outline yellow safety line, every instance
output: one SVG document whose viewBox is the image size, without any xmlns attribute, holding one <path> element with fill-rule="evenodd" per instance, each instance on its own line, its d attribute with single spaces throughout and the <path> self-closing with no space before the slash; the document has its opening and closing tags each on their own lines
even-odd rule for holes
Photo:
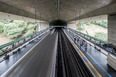
<svg viewBox="0 0 116 77">
<path fill-rule="evenodd" d="M 79 51 L 88 62 L 90 65 L 98 75 L 99 77 L 103 77 L 101 75 L 91 63 L 82 52 L 72 40 L 68 35 L 67 34 L 67 33 L 65 34 L 70 38 L 68 39 L 71 39 L 71 40 L 74 44 L 76 47 L 76 49 L 77 47 Z"/>
</svg>

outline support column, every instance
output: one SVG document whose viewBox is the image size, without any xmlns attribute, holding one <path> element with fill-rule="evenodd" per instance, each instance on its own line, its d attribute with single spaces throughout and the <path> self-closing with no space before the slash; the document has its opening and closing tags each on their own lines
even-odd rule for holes
<svg viewBox="0 0 116 77">
<path fill-rule="evenodd" d="M 40 31 L 40 23 L 38 23 L 38 31 Z"/>
<path fill-rule="evenodd" d="M 108 18 L 108 43 L 112 44 L 116 46 L 116 15 L 109 15 Z"/>
</svg>

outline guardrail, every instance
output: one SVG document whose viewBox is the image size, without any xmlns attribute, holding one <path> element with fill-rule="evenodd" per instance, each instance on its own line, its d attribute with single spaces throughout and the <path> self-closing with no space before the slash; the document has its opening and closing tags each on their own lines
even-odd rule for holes
<svg viewBox="0 0 116 77">
<path fill-rule="evenodd" d="M 41 31 L 35 33 L 22 38 L 16 40 L 8 43 L 0 46 L 0 56 L 4 55 L 18 47 L 29 41 L 39 35 L 44 32 L 52 29 L 53 28 L 49 28 L 45 29 Z"/>
<path fill-rule="evenodd" d="M 93 48 L 94 46 L 97 50 L 101 51 L 101 49 L 106 56 L 109 52 L 110 53 L 116 56 L 116 50 L 115 46 L 111 45 L 113 44 L 110 45 L 110 44 L 106 42 L 95 38 L 91 36 L 85 34 L 69 28 L 66 28 L 68 32 L 69 31 L 71 33 L 73 33 L 73 38 L 75 38 L 75 34 L 79 35 L 80 38 L 80 36 L 90 42 L 89 43 L 91 42 L 93 44 Z M 105 51 L 107 52 L 104 52 Z"/>
<path fill-rule="evenodd" d="M 66 28 L 73 32 L 78 34 L 91 41 L 97 44 L 101 44 L 99 45 L 104 44 L 108 44 L 108 43 L 104 41 L 93 37 L 80 32 L 69 28 Z"/>
</svg>

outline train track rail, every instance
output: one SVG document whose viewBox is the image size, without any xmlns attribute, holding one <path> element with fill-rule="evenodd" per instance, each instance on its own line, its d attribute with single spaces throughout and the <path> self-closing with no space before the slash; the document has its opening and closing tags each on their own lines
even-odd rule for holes
<svg viewBox="0 0 116 77">
<path fill-rule="evenodd" d="M 57 66 L 56 77 L 93 77 L 93 76 L 86 66 L 84 62 L 83 61 L 74 48 L 66 36 L 63 32 L 62 30 L 57 30 L 59 31 L 58 38 L 58 50 L 57 54 L 58 52 L 57 57 Z"/>
</svg>

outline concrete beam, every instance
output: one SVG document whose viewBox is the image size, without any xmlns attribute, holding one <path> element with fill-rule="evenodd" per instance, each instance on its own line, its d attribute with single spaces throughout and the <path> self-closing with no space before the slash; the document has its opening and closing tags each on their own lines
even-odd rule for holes
<svg viewBox="0 0 116 77">
<path fill-rule="evenodd" d="M 8 13 L 0 12 L 0 19 L 4 19 L 15 20 L 20 20 L 28 22 L 42 22 L 46 23 L 48 22 L 44 21 L 36 19 L 36 20 L 32 18 L 21 16 Z"/>
<path fill-rule="evenodd" d="M 111 4 L 101 8 L 95 10 L 87 13 L 78 17 L 76 17 L 75 19 L 69 20 L 72 21 L 82 19 L 93 17 L 103 15 L 107 15 L 116 14 L 116 3 L 112 4 Z"/>
<path fill-rule="evenodd" d="M 35 15 L 32 14 L 20 9 L 14 7 L 9 5 L 2 2 L 0 2 L 1 7 L 0 5 L 0 11 L 13 14 L 27 17 L 31 18 L 35 18 Z"/>
<path fill-rule="evenodd" d="M 100 16 L 89 17 L 91 18 L 86 18 L 78 20 L 76 20 L 68 22 L 68 24 L 73 24 L 76 23 L 74 24 L 81 22 L 93 21 L 100 20 L 107 20 L 108 19 L 108 15 L 98 15 Z"/>
<path fill-rule="evenodd" d="M 28 12 L 18 8 L 12 6 L 4 3 L 2 2 L 0 2 L 0 11 L 3 12 L 16 15 L 21 16 L 27 17 L 30 18 L 35 19 L 35 14 L 33 14 L 28 11 Z M 43 18 L 36 15 L 36 19 L 39 19 L 40 21 L 40 19 L 45 21 L 47 21 L 43 19 Z"/>
<path fill-rule="evenodd" d="M 109 15 L 108 18 L 108 43 L 112 44 L 116 46 L 116 15 L 112 16 Z"/>
</svg>

